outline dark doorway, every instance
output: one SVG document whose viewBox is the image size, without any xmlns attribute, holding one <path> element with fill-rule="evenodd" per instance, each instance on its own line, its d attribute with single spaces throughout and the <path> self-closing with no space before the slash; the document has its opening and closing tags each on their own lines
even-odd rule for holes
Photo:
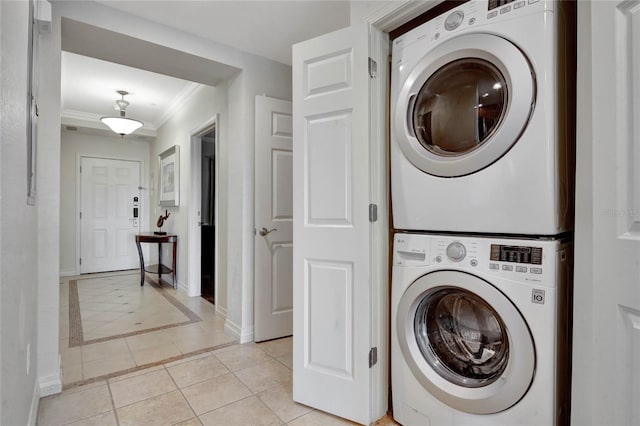
<svg viewBox="0 0 640 426">
<path fill-rule="evenodd" d="M 215 282 L 214 278 L 215 274 L 215 201 L 215 128 L 212 131 L 201 137 L 202 145 L 202 156 L 201 211 L 201 296 L 215 305 Z"/>
</svg>

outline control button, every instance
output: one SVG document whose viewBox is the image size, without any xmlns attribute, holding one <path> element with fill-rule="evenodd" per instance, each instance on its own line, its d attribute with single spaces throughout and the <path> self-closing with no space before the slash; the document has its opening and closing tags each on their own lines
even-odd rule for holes
<svg viewBox="0 0 640 426">
<path fill-rule="evenodd" d="M 489 266 L 490 269 L 493 270 L 499 270 L 499 265 L 495 263 L 490 263 Z"/>
<path fill-rule="evenodd" d="M 513 271 L 513 266 L 511 265 L 502 265 L 502 270 L 505 271 Z"/>
<path fill-rule="evenodd" d="M 464 13 L 461 11 L 456 11 L 452 13 L 445 19 L 445 21 L 444 26 L 446 30 L 451 31 L 457 28 L 463 22 L 464 18 Z"/>
<path fill-rule="evenodd" d="M 494 11 L 490 12 L 487 16 L 487 19 L 490 19 L 496 17 L 498 13 L 498 11 Z"/>
<path fill-rule="evenodd" d="M 516 272 L 525 273 L 527 272 L 527 267 L 521 266 L 516 266 Z"/>
<path fill-rule="evenodd" d="M 442 261 L 442 256 L 438 255 L 435 259 L 437 263 L 441 263 Z"/>
<path fill-rule="evenodd" d="M 500 10 L 500 14 L 504 14 L 510 12 L 511 10 L 511 6 L 507 6 L 501 9 Z"/>
<path fill-rule="evenodd" d="M 542 268 L 534 267 L 532 267 L 529 269 L 532 274 L 542 274 Z"/>
<path fill-rule="evenodd" d="M 525 6 L 525 1 L 519 1 L 513 5 L 514 10 L 517 9 L 521 8 Z"/>
<path fill-rule="evenodd" d="M 476 267 L 478 265 L 478 261 L 476 259 L 472 259 L 470 262 L 470 265 L 474 267 Z"/>
<path fill-rule="evenodd" d="M 446 250 L 446 255 L 451 261 L 458 262 L 462 261 L 466 255 L 466 249 L 464 245 L 459 242 L 453 242 L 449 244 Z"/>
<path fill-rule="evenodd" d="M 439 32 L 434 35 L 434 39 L 437 40 L 440 38 L 440 34 Z"/>
<path fill-rule="evenodd" d="M 476 20 L 476 18 L 470 18 L 468 22 L 468 25 L 472 25 L 475 24 Z"/>
</svg>

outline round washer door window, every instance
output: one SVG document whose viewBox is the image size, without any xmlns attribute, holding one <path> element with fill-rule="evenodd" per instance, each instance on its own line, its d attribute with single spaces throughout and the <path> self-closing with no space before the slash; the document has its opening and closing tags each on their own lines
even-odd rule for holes
<svg viewBox="0 0 640 426">
<path fill-rule="evenodd" d="M 526 394 L 535 374 L 535 349 L 529 328 L 517 309 L 506 296 L 485 280 L 467 273 L 455 271 L 437 271 L 419 278 L 406 290 L 399 303 L 397 314 L 397 336 L 404 359 L 419 382 L 433 395 L 449 406 L 462 411 L 477 414 L 488 414 L 502 411 L 514 405 Z"/>
<path fill-rule="evenodd" d="M 395 104 L 394 135 L 405 156 L 419 169 L 434 176 L 451 177 L 464 176 L 481 170 L 498 160 L 515 144 L 526 127 L 535 103 L 535 79 L 529 63 L 524 55 L 517 47 L 501 37 L 485 34 L 462 35 L 444 42 L 425 55 L 406 79 Z"/>
</svg>

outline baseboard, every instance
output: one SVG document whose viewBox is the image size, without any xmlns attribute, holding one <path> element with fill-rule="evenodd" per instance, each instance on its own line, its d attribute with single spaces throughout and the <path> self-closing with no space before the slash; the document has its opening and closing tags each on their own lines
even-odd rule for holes
<svg viewBox="0 0 640 426">
<path fill-rule="evenodd" d="M 237 339 L 241 344 L 244 343 L 252 342 L 254 338 L 254 332 L 253 327 L 248 327 L 243 329 L 228 318 L 225 321 L 225 332 L 230 335 Z"/>
<path fill-rule="evenodd" d="M 40 387 L 39 382 L 37 379 L 34 384 L 34 389 L 30 408 L 28 422 L 27 424 L 30 426 L 36 426 L 39 409 L 40 393 Z"/>
<path fill-rule="evenodd" d="M 226 320 L 227 316 L 227 309 L 223 307 L 216 305 L 215 306 L 215 310 L 216 308 L 215 315 L 215 316 L 223 320 Z"/>
<path fill-rule="evenodd" d="M 53 374 L 39 378 L 39 393 L 40 397 L 43 397 L 59 393 L 62 391 L 62 372 L 60 367 L 61 363 L 61 358 L 59 355 L 58 366 L 58 371 Z"/>
<path fill-rule="evenodd" d="M 61 277 L 66 277 L 79 275 L 75 269 L 72 270 L 68 269 L 66 270 L 60 270 L 59 274 L 60 274 Z"/>
</svg>

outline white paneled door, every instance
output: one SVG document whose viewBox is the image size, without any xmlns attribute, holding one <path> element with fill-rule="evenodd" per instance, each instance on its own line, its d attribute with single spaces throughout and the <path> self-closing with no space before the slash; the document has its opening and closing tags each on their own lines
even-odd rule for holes
<svg viewBox="0 0 640 426">
<path fill-rule="evenodd" d="M 640 79 L 640 0 L 611 1 L 578 1 L 578 47 L 576 209 L 573 361 L 572 402 L 572 425 L 640 425 Z"/>
<path fill-rule="evenodd" d="M 81 157 L 80 180 L 80 273 L 87 273 L 139 268 L 139 261 L 135 241 L 135 234 L 139 232 L 140 200 L 139 188 L 140 182 L 140 163 L 136 161 L 116 160 L 99 158 Z M 136 219 L 134 208 L 139 212 Z M 134 197 L 139 200 L 136 207 Z"/>
<path fill-rule="evenodd" d="M 376 147 L 381 142 L 376 137 L 377 123 L 385 123 L 384 117 L 372 124 L 369 113 L 376 110 L 373 93 L 380 91 L 369 67 L 370 29 L 364 25 L 341 30 L 295 45 L 293 50 L 294 156 L 293 176 L 294 224 L 294 343 L 293 396 L 295 401 L 365 424 L 373 422 L 386 412 L 386 386 L 379 383 L 377 374 L 386 375 L 386 358 L 375 364 L 375 354 L 386 354 L 386 335 L 376 325 L 380 319 L 388 322 L 386 304 L 380 304 L 379 294 L 389 292 L 373 275 L 373 267 L 387 262 L 387 258 L 376 258 L 373 246 L 375 226 L 370 215 L 375 183 L 372 179 L 372 163 Z M 381 55 L 380 67 L 386 67 L 386 55 Z"/>
<path fill-rule="evenodd" d="M 291 102 L 257 95 L 255 106 L 255 220 L 256 227 L 255 240 L 255 295 L 254 308 L 255 312 L 254 341 L 262 341 L 291 335 L 293 331 L 293 228 L 292 171 L 292 127 Z"/>
</svg>

